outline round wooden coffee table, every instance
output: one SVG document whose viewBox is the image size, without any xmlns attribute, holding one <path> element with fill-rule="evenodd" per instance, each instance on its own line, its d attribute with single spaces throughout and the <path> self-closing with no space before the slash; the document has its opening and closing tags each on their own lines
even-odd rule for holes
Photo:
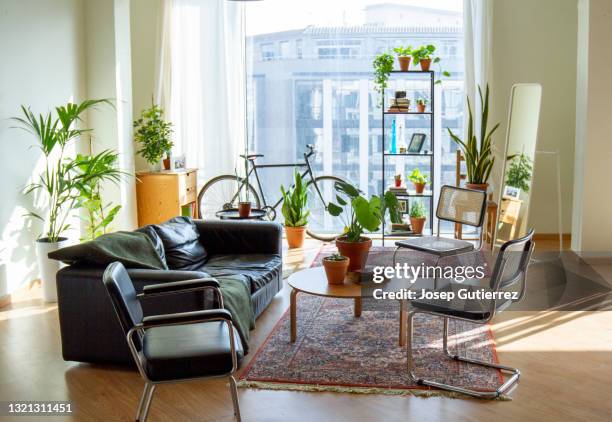
<svg viewBox="0 0 612 422">
<path fill-rule="evenodd" d="M 346 279 L 344 285 L 330 285 L 327 281 L 325 271 L 323 267 L 316 267 L 308 269 L 302 270 L 292 274 L 288 279 L 288 283 L 292 288 L 290 299 L 290 336 L 291 342 L 296 342 L 297 322 L 297 305 L 296 300 L 298 292 L 324 297 L 354 299 L 354 313 L 355 317 L 360 317 L 362 309 L 362 286 Z"/>
</svg>

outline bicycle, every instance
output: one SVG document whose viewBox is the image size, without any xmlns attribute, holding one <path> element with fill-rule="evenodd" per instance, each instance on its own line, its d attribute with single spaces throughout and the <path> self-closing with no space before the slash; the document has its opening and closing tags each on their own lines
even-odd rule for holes
<svg viewBox="0 0 612 422">
<path fill-rule="evenodd" d="M 248 184 L 251 201 L 254 208 L 265 210 L 268 220 L 274 220 L 277 214 L 276 210 L 283 200 L 282 196 L 274 205 L 268 205 L 259 177 L 258 169 L 267 168 L 306 168 L 301 174 L 302 178 L 310 177 L 306 183 L 308 191 L 308 206 L 310 213 L 307 234 L 316 239 L 330 242 L 343 232 L 340 222 L 327 213 L 327 205 L 334 197 L 334 184 L 345 180 L 335 176 L 324 175 L 315 177 L 309 159 L 317 153 L 313 144 L 307 146 L 308 151 L 304 153 L 304 162 L 285 164 L 255 164 L 256 159 L 265 156 L 261 154 L 239 155 L 247 162 L 248 170 L 245 178 L 234 175 L 220 175 L 207 182 L 198 194 L 198 218 L 213 219 L 217 211 L 236 208 L 240 193 L 245 189 L 246 182 L 254 173 L 257 189 L 252 183 Z"/>
</svg>

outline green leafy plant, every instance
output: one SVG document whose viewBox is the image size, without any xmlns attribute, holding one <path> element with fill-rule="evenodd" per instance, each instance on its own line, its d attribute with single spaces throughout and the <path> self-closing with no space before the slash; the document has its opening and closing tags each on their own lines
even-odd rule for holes
<svg viewBox="0 0 612 422">
<path fill-rule="evenodd" d="M 375 75 L 375 87 L 376 91 L 382 94 L 384 90 L 388 87 L 388 81 L 390 73 L 393 69 L 394 63 L 394 58 L 391 54 L 387 53 L 383 53 L 376 56 L 373 62 L 373 66 Z M 382 103 L 382 97 L 381 99 L 381 105 Z"/>
<path fill-rule="evenodd" d="M 421 173 L 420 169 L 416 168 L 415 168 L 408 177 L 408 179 L 412 182 L 416 184 L 425 184 L 428 182 L 428 178 L 425 174 Z"/>
<path fill-rule="evenodd" d="M 295 171 L 294 174 L 294 187 L 286 190 L 282 184 L 281 187 L 281 191 L 283 198 L 282 212 L 285 222 L 285 226 L 290 227 L 302 227 L 307 225 L 310 211 L 306 209 L 308 196 L 306 187 L 299 172 Z"/>
<path fill-rule="evenodd" d="M 425 218 L 427 214 L 427 211 L 425 205 L 420 201 L 414 201 L 411 206 L 410 208 L 409 215 L 411 218 Z"/>
<path fill-rule="evenodd" d="M 402 214 L 400 210 L 399 202 L 396 196 L 393 192 L 389 191 L 384 194 L 384 202 L 387 210 L 388 210 L 391 223 L 395 224 L 399 224 L 403 222 L 402 218 Z"/>
<path fill-rule="evenodd" d="M 20 128 L 34 135 L 45 158 L 45 170 L 39 175 L 38 180 L 25 188 L 25 195 L 38 192 L 46 197 L 48 214 L 46 218 L 32 211 L 27 215 L 40 220 L 46 225 L 43 240 L 53 243 L 58 242 L 70 225 L 67 221 L 71 211 L 79 205 L 79 194 L 77 186 L 88 181 L 102 176 L 98 174 L 84 175 L 79 168 L 79 160 L 66 157 L 66 148 L 85 134 L 91 132 L 91 129 L 80 129 L 75 126 L 82 121 L 82 115 L 87 111 L 99 105 L 106 104 L 112 106 L 111 101 L 107 99 L 87 100 L 78 104 L 70 103 L 55 108 L 55 115 L 51 112 L 35 116 L 29 107 L 21 106 L 23 117 L 14 117 Z"/>
<path fill-rule="evenodd" d="M 330 202 L 327 207 L 328 212 L 333 216 L 341 218 L 345 226 L 345 234 L 347 242 L 361 242 L 364 231 L 373 232 L 378 230 L 381 224 L 389 205 L 395 197 L 394 193 L 388 192 L 382 196 L 373 195 L 369 200 L 361 195 L 362 192 L 350 184 L 342 182 L 336 182 L 334 186 L 337 193 L 336 198 L 337 204 Z"/>
<path fill-rule="evenodd" d="M 399 57 L 406 57 L 411 56 L 412 52 L 412 48 L 410 45 L 405 47 L 403 46 L 399 46 L 393 49 L 393 50 L 397 55 Z"/>
<path fill-rule="evenodd" d="M 492 136 L 499 126 L 499 122 L 487 133 L 489 109 L 489 86 L 487 85 L 484 98 L 480 86 L 478 88 L 480 100 L 482 108 L 482 115 L 480 133 L 480 139 L 478 139 L 475 130 L 471 105 L 468 97 L 467 102 L 469 115 L 467 139 L 462 140 L 448 128 L 447 129 L 450 136 L 459 146 L 464 156 L 467 170 L 467 182 L 474 184 L 485 184 L 488 180 L 495 161 L 493 153 Z"/>
<path fill-rule="evenodd" d="M 120 210 L 122 205 L 113 206 L 109 203 L 104 203 L 101 193 L 101 182 L 108 181 L 118 184 L 123 175 L 128 175 L 117 168 L 118 154 L 111 150 L 106 150 L 94 156 L 77 155 L 75 162 L 79 177 L 75 179 L 75 187 L 78 193 L 78 199 L 77 206 L 85 209 L 85 235 L 80 240 L 92 240 L 99 236 L 108 232 L 110 225 Z"/>
<path fill-rule="evenodd" d="M 533 167 L 532 165 L 532 161 L 529 157 L 522 153 L 521 154 L 512 158 L 508 170 L 506 182 L 507 185 L 521 190 L 529 193 L 530 187 L 529 181 L 531 180 Z"/>
<path fill-rule="evenodd" d="M 441 60 L 440 56 L 435 56 L 436 47 L 431 44 L 427 44 L 429 45 L 424 45 L 412 50 L 411 54 L 413 58 L 414 64 L 418 63 L 422 60 L 427 60 L 431 59 L 433 64 L 438 64 L 439 73 L 446 77 L 450 77 L 452 75 L 447 71 L 443 71 L 440 64 Z M 442 80 L 438 79 L 435 83 L 440 84 Z"/>
<path fill-rule="evenodd" d="M 418 98 L 416 101 L 417 104 L 422 105 L 427 105 L 429 102 L 429 100 L 425 98 Z"/>
<path fill-rule="evenodd" d="M 323 258 L 323 259 L 328 261 L 339 262 L 347 260 L 348 258 L 344 256 L 337 253 L 335 253 L 333 254 L 328 256 Z"/>
<path fill-rule="evenodd" d="M 164 120 L 163 115 L 164 113 L 160 106 L 153 103 L 151 108 L 143 110 L 140 118 L 134 121 L 133 126 L 135 129 L 134 140 L 141 145 L 141 149 L 137 151 L 149 164 L 154 165 L 158 163 L 166 155 L 171 151 L 173 144 L 170 138 L 172 131 L 172 123 Z"/>
</svg>

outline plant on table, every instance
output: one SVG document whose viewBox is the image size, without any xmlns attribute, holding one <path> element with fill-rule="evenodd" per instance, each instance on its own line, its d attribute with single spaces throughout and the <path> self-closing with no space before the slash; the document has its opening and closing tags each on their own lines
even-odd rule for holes
<svg viewBox="0 0 612 422">
<path fill-rule="evenodd" d="M 350 260 L 348 257 L 336 253 L 323 258 L 323 266 L 326 273 L 326 276 L 329 284 L 338 285 L 344 283 Z"/>
<path fill-rule="evenodd" d="M 163 109 L 152 101 L 152 106 L 142 111 L 141 117 L 133 122 L 133 126 L 135 130 L 134 137 L 135 142 L 141 144 L 141 149 L 137 151 L 149 164 L 152 170 L 159 170 L 160 160 L 166 156 L 164 160 L 164 167 L 166 170 L 170 169 L 168 155 L 171 151 L 173 144 L 171 140 L 172 127 L 172 123 L 167 121 L 163 118 L 164 113 Z"/>
<path fill-rule="evenodd" d="M 516 188 L 525 192 L 529 192 L 530 188 L 529 182 L 531 181 L 533 167 L 531 159 L 523 153 L 520 154 L 511 158 L 506 180 L 506 185 Z"/>
<path fill-rule="evenodd" d="M 294 185 L 286 190 L 281 184 L 281 192 L 283 197 L 282 214 L 283 214 L 287 240 L 290 248 L 298 248 L 303 246 L 305 230 L 310 212 L 307 208 L 308 195 L 307 191 L 307 187 L 304 183 L 301 174 L 294 170 Z"/>
<path fill-rule="evenodd" d="M 388 82 L 391 71 L 392 73 L 394 62 L 394 58 L 391 54 L 387 53 L 383 53 L 376 56 L 373 62 L 374 73 L 375 75 L 375 89 L 380 95 L 379 105 L 382 105 L 382 96 L 385 90 L 388 86 Z"/>
<path fill-rule="evenodd" d="M 413 58 L 414 63 L 420 63 L 421 69 L 423 71 L 429 71 L 432 63 L 438 64 L 440 69 L 439 73 L 446 77 L 450 77 L 450 72 L 442 70 L 439 64 L 441 62 L 441 58 L 435 55 L 436 47 L 431 44 L 427 44 L 429 45 L 424 45 L 412 50 L 411 54 Z M 441 80 L 437 80 L 436 83 L 437 84 L 441 83 Z"/>
<path fill-rule="evenodd" d="M 426 220 L 427 211 L 425 206 L 421 200 L 415 200 L 412 204 L 410 208 L 409 214 L 411 222 L 412 231 L 416 234 L 421 234 Z"/>
<path fill-rule="evenodd" d="M 426 185 L 428 181 L 428 177 L 424 174 L 416 167 L 411 173 L 408 178 L 414 185 L 417 194 L 422 194 Z"/>
<path fill-rule="evenodd" d="M 410 63 L 412 50 L 412 46 L 399 46 L 393 49 L 397 56 L 401 71 L 408 71 Z"/>
</svg>

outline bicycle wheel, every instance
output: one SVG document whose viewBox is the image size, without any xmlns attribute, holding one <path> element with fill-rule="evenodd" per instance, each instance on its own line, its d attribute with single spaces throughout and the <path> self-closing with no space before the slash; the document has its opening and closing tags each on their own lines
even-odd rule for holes
<svg viewBox="0 0 612 422">
<path fill-rule="evenodd" d="M 308 207 L 310 214 L 308 221 L 308 225 L 307 234 L 316 239 L 324 241 L 330 241 L 341 235 L 344 231 L 344 227 L 340 218 L 331 216 L 327 211 L 327 204 L 331 201 L 335 201 L 335 191 L 334 184 L 337 182 L 344 182 L 342 179 L 334 176 L 319 176 L 314 179 L 324 199 L 323 204 L 312 181 L 307 184 L 308 194 Z"/>
<path fill-rule="evenodd" d="M 198 194 L 198 218 L 207 220 L 216 218 L 215 213 L 224 209 L 237 208 L 239 199 L 236 194 L 239 183 L 241 184 L 243 179 L 240 179 L 238 184 L 234 175 L 223 175 L 214 178 L 207 182 Z M 260 208 L 260 199 L 253 185 L 249 185 L 250 198 L 253 208 Z"/>
</svg>

